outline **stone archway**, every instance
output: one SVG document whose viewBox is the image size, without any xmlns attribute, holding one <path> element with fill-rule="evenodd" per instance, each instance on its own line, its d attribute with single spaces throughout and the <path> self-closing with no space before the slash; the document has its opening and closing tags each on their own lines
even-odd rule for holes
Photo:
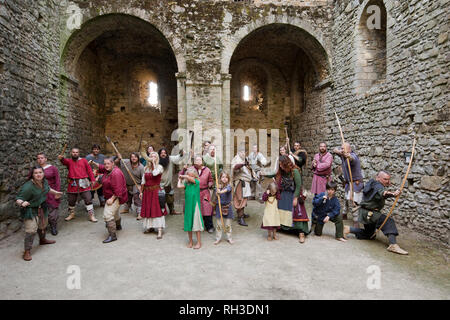
<svg viewBox="0 0 450 320">
<path fill-rule="evenodd" d="M 326 97 L 324 89 L 331 84 L 331 66 L 327 52 L 320 42 L 304 29 L 288 23 L 272 23 L 255 29 L 241 39 L 235 48 L 229 61 L 229 67 L 222 70 L 231 74 L 230 110 L 230 128 L 235 129 L 266 129 L 280 129 L 280 144 L 285 142 L 285 132 L 284 127 L 287 123 L 290 140 L 299 139 L 306 148 L 313 148 L 313 144 L 317 137 L 312 135 L 316 133 L 311 127 L 317 122 L 309 116 L 311 113 L 324 114 Z M 238 97 L 240 87 L 243 83 L 236 84 L 243 78 L 243 74 L 250 65 L 259 67 L 261 71 L 267 74 L 266 78 L 268 82 L 263 93 L 267 104 L 264 110 L 243 109 L 242 96 Z M 227 61 L 225 53 L 222 62 Z M 253 67 L 252 74 L 257 73 Z"/>
<path fill-rule="evenodd" d="M 173 147 L 167 144 L 171 139 L 171 134 L 178 126 L 177 91 L 177 81 L 176 76 L 179 64 L 170 44 L 164 35 L 153 25 L 137 17 L 124 14 L 108 14 L 88 20 L 68 40 L 62 54 L 61 67 L 63 71 L 61 101 L 65 105 L 67 130 L 75 133 L 74 143 L 79 141 L 80 147 L 86 151 L 93 142 L 104 143 L 106 134 L 117 142 L 121 152 L 127 154 L 139 148 L 139 142 L 142 141 L 141 150 L 147 144 L 153 144 L 156 149 L 162 146 Z M 107 146 L 109 152 L 114 151 Z"/>
</svg>

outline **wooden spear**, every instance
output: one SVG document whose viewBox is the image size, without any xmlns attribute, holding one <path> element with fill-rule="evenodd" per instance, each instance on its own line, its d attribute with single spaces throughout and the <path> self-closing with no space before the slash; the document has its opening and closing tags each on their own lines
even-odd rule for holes
<svg viewBox="0 0 450 320">
<path fill-rule="evenodd" d="M 128 167 L 123 160 L 124 159 L 120 159 L 121 162 L 123 166 L 124 166 L 128 173 L 131 178 L 136 186 L 139 191 L 140 189 L 140 187 L 135 180 Z M 114 143 L 115 142 L 112 142 L 108 136 L 105 136 L 107 140 L 112 146 L 117 154 L 120 154 Z"/>
<path fill-rule="evenodd" d="M 65 143 L 62 151 L 60 155 L 61 155 L 63 158 L 67 147 L 67 143 Z"/>
<path fill-rule="evenodd" d="M 286 139 L 287 137 L 289 142 L 287 143 L 288 151 L 289 156 L 291 152 L 290 146 L 290 142 L 287 129 L 287 123 L 285 123 L 284 130 L 285 128 Z"/>
<path fill-rule="evenodd" d="M 219 190 L 218 173 L 217 167 L 216 154 L 217 149 L 214 154 L 214 164 L 215 172 L 216 190 L 216 194 Z M 220 195 L 221 194 L 217 194 L 218 203 L 220 215 L 222 227 L 224 232 L 226 232 L 223 218 L 221 206 Z"/>
<path fill-rule="evenodd" d="M 389 212 L 385 219 L 381 225 L 375 232 L 372 236 L 371 238 L 374 238 L 378 232 L 384 226 L 388 219 L 392 214 L 395 207 L 399 199 L 406 182 L 409 173 L 411 168 L 414 154 L 415 150 L 416 140 L 416 138 L 414 138 L 412 149 L 411 156 L 407 170 L 402 182 L 400 189 L 400 193 L 397 195 L 393 204 L 391 207 Z"/>
<path fill-rule="evenodd" d="M 355 204 L 353 196 L 354 189 L 353 186 L 353 181 L 351 169 L 350 165 L 350 161 L 347 157 L 346 160 L 348 166 L 350 181 L 350 199 L 352 202 L 354 206 Z M 335 114 L 338 125 L 339 128 L 342 141 L 343 146 L 345 142 L 345 141 L 342 129 L 337 113 L 335 111 Z"/>
</svg>

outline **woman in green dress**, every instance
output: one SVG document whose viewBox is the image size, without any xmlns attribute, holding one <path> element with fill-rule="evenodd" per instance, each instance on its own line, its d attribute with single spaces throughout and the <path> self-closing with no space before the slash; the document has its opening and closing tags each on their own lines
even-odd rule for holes
<svg viewBox="0 0 450 320">
<path fill-rule="evenodd" d="M 48 208 L 46 202 L 47 193 L 53 193 L 58 200 L 61 196 L 63 194 L 50 188 L 47 181 L 44 176 L 44 170 L 40 166 L 32 167 L 30 178 L 21 188 L 16 198 L 16 204 L 20 206 L 21 210 L 21 216 L 24 220 L 25 232 L 24 251 L 23 258 L 26 262 L 32 260 L 31 254 L 31 250 L 35 234 L 38 233 L 40 239 L 39 244 L 41 245 L 52 244 L 56 241 L 46 239 L 45 235 L 48 222 Z"/>
<path fill-rule="evenodd" d="M 189 168 L 186 173 L 186 175 L 180 175 L 178 182 L 178 188 L 185 189 L 185 204 L 184 227 L 184 231 L 187 231 L 189 236 L 189 243 L 187 246 L 188 248 L 201 249 L 201 231 L 204 231 L 204 224 L 201 213 L 200 194 L 200 186 L 199 179 L 197 171 L 193 168 Z M 193 232 L 196 232 L 197 244 L 193 247 Z"/>
</svg>

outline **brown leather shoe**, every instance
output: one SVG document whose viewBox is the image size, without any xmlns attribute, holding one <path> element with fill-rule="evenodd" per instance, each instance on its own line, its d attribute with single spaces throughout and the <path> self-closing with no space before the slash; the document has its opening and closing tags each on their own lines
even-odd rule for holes
<svg viewBox="0 0 450 320">
<path fill-rule="evenodd" d="M 408 255 L 408 252 L 400 248 L 398 244 L 392 244 L 388 246 L 387 250 L 391 252 L 403 255 Z"/>
<path fill-rule="evenodd" d="M 305 241 L 305 234 L 304 233 L 300 233 L 299 236 L 299 241 L 300 243 L 304 243 Z"/>
<path fill-rule="evenodd" d="M 39 243 L 41 245 L 53 244 L 57 242 L 53 240 L 49 240 L 45 238 L 43 239 L 41 239 Z"/>
<path fill-rule="evenodd" d="M 26 261 L 31 261 L 32 259 L 31 255 L 30 250 L 25 250 L 23 255 L 23 259 Z"/>
<path fill-rule="evenodd" d="M 94 223 L 99 221 L 95 218 L 95 216 L 93 210 L 88 212 L 89 217 L 89 221 L 94 222 Z"/>
<path fill-rule="evenodd" d="M 73 211 L 69 211 L 69 215 L 65 218 L 65 221 L 69 221 L 75 218 L 75 212 Z"/>
<path fill-rule="evenodd" d="M 38 232 L 39 238 L 40 239 L 39 244 L 42 245 L 53 244 L 57 241 L 51 240 L 46 239 L 46 230 L 40 230 L 39 228 Z"/>
</svg>

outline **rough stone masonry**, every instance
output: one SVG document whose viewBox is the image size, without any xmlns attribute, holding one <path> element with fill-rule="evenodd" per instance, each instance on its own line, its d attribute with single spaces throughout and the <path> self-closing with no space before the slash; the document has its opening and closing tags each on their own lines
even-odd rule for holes
<svg viewBox="0 0 450 320">
<path fill-rule="evenodd" d="M 418 140 L 417 152 L 405 192 L 396 208 L 395 217 L 398 222 L 449 245 L 450 224 L 449 181 L 449 63 L 448 32 L 449 0 L 383 0 L 276 0 L 232 1 L 185 0 L 109 1 L 0 0 L 0 153 L 0 239 L 19 229 L 18 211 L 12 203 L 38 151 L 45 151 L 53 164 L 63 144 L 77 145 L 85 155 L 93 143 L 100 143 L 109 154 L 104 135 L 110 135 L 124 154 L 135 151 L 139 145 L 174 146 L 170 133 L 177 128 L 193 128 L 195 120 L 202 120 L 203 129 L 215 128 L 224 133 L 228 129 L 280 129 L 280 141 L 284 140 L 284 126 L 287 122 L 290 139 L 299 139 L 310 155 L 316 152 L 319 141 L 327 141 L 330 149 L 341 143 L 334 115 L 335 111 L 339 114 L 346 138 L 360 155 L 366 181 L 382 168 L 392 172 L 395 185 L 399 185 L 406 169 L 405 153 L 410 151 L 414 134 Z M 150 81 L 158 84 L 158 102 L 151 104 L 148 98 Z M 370 29 L 367 22 L 373 19 L 374 6 L 379 9 L 379 28 Z M 243 98 L 244 85 L 250 89 L 248 98 Z M 311 183 L 310 173 L 306 173 L 306 186 Z M 64 178 L 66 169 L 59 167 Z"/>
</svg>

